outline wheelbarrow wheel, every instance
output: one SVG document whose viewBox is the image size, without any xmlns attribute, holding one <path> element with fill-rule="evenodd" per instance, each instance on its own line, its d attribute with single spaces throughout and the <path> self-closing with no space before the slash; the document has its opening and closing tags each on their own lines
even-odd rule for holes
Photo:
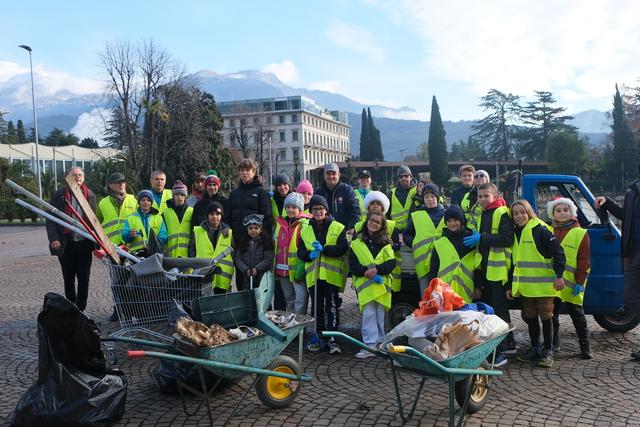
<svg viewBox="0 0 640 427">
<path fill-rule="evenodd" d="M 301 384 L 297 381 L 273 376 L 262 375 L 258 380 L 255 386 L 257 395 L 261 402 L 270 408 L 279 409 L 289 406 L 295 399 L 299 393 Z M 290 357 L 281 355 L 276 357 L 266 369 L 270 370 L 294 375 L 298 375 L 299 367 L 296 361 Z"/>
<path fill-rule="evenodd" d="M 491 377 L 486 375 L 476 375 L 476 377 L 473 390 L 469 390 L 471 383 L 471 375 L 462 380 L 455 383 L 455 397 L 458 404 L 462 407 L 466 397 L 470 392 L 469 401 L 467 409 L 467 414 L 472 414 L 480 410 L 486 402 L 489 394 L 489 389 Z M 489 370 L 489 363 L 484 360 L 479 369 Z"/>
</svg>

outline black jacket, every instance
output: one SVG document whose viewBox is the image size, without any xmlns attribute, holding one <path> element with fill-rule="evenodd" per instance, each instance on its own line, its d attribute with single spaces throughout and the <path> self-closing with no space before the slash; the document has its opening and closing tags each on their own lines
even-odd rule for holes
<svg viewBox="0 0 640 427">
<path fill-rule="evenodd" d="M 274 255 L 273 243 L 265 241 L 263 237 L 259 237 L 254 240 L 249 240 L 247 247 L 243 248 L 237 248 L 234 254 L 234 260 L 237 270 L 237 274 L 244 274 L 247 279 L 246 283 L 248 283 L 248 277 L 246 273 L 249 268 L 256 268 L 258 274 L 253 286 L 257 286 L 263 274 L 271 269 L 273 265 Z"/>
<path fill-rule="evenodd" d="M 437 228 L 439 224 L 443 217 L 446 210 L 441 204 L 437 204 L 437 206 L 433 208 L 426 208 L 423 204 L 418 210 L 425 210 L 429 216 L 436 228 Z M 403 240 L 408 247 L 412 247 L 413 240 L 416 234 L 415 224 L 413 223 L 413 219 L 411 214 L 410 214 L 407 221 L 407 225 L 403 233 Z"/>
<path fill-rule="evenodd" d="M 481 228 L 479 232 L 481 236 L 480 242 L 478 248 L 479 252 L 482 256 L 481 269 L 485 272 L 488 259 L 488 254 L 491 247 L 511 247 L 514 240 L 514 224 L 512 218 L 506 214 L 502 216 L 499 224 L 498 233 L 492 234 L 491 231 L 492 219 L 495 208 L 482 211 Z"/>
<path fill-rule="evenodd" d="M 210 226 L 207 219 L 198 224 L 204 228 L 207 232 L 208 237 L 214 248 L 215 248 L 220 234 L 221 233 L 226 237 L 230 231 L 229 226 L 223 222 L 221 222 L 217 230 L 213 230 Z M 195 235 L 192 231 L 190 238 L 188 246 L 188 256 L 191 258 L 196 257 L 196 250 Z"/>
<path fill-rule="evenodd" d="M 231 191 L 228 201 L 228 210 L 226 217 L 234 233 L 235 242 L 244 231 L 243 221 L 246 216 L 250 214 L 259 214 L 264 215 L 263 224 L 263 228 L 268 235 L 271 234 L 273 222 L 270 197 L 263 185 L 260 177 L 256 175 L 251 183 L 247 184 L 240 182 L 237 188 Z"/>
<path fill-rule="evenodd" d="M 68 239 L 72 237 L 73 234 L 65 233 L 65 228 L 49 220 L 46 220 L 46 230 L 49 243 L 60 240 L 61 246 L 59 250 L 53 250 L 50 245 L 49 248 L 51 255 L 63 256 Z M 59 210 L 64 212 L 66 205 L 64 198 L 67 186 L 64 186 L 58 190 L 51 196 L 50 204 Z M 96 198 L 93 192 L 89 188 L 88 193 L 88 202 L 92 210 L 95 212 L 96 208 Z M 71 215 L 76 220 L 75 216 Z"/>
<path fill-rule="evenodd" d="M 227 199 L 221 191 L 217 193 L 211 198 L 206 191 L 205 191 L 194 206 L 192 216 L 191 228 L 201 224 L 202 222 L 207 220 L 207 214 L 209 205 L 213 202 L 219 202 L 223 207 L 223 221 L 228 223 L 227 216 L 228 212 Z"/>
<path fill-rule="evenodd" d="M 364 276 L 365 271 L 370 267 L 360 264 L 356 255 L 352 249 L 349 250 L 349 270 L 353 276 L 360 277 Z M 375 266 L 379 275 L 384 276 L 390 274 L 396 266 L 396 259 L 392 259 Z M 378 244 L 369 239 L 364 240 L 364 241 L 374 259 L 379 253 L 385 245 Z"/>
<path fill-rule="evenodd" d="M 537 250 L 543 257 L 552 259 L 553 269 L 557 277 L 562 277 L 564 272 L 566 259 L 562 248 L 556 239 L 554 233 L 548 230 L 545 226 L 539 224 L 532 228 L 532 236 Z M 515 236 L 518 242 L 520 241 L 522 230 L 522 228 L 516 227 L 515 232 Z"/>
<path fill-rule="evenodd" d="M 622 229 L 621 252 L 622 257 L 630 256 L 635 250 L 640 249 L 635 247 L 635 229 L 636 225 L 634 219 L 636 206 L 640 197 L 640 180 L 630 186 L 625 195 L 623 206 L 619 206 L 616 202 L 608 198 L 601 207 L 622 221 Z"/>
<path fill-rule="evenodd" d="M 442 233 L 443 238 L 447 238 L 454 247 L 460 259 L 461 259 L 469 253 L 474 251 L 476 249 L 467 247 L 462 243 L 464 238 L 471 235 L 472 231 L 468 228 L 464 228 L 457 233 L 450 232 L 448 228 L 445 228 Z M 430 259 L 430 269 L 427 275 L 427 284 L 434 278 L 438 277 L 438 272 L 440 268 L 440 261 L 439 256 L 435 250 L 434 250 Z"/>
<path fill-rule="evenodd" d="M 471 187 L 466 187 L 463 185 L 451 191 L 450 202 L 450 204 L 460 206 L 462 200 L 466 193 L 467 193 L 473 188 Z"/>
<path fill-rule="evenodd" d="M 309 222 L 310 226 L 312 227 L 317 240 L 323 245 L 323 250 L 322 254 L 329 257 L 341 257 L 348 252 L 349 246 L 346 237 L 346 228 L 340 233 L 335 246 L 331 246 L 325 247 L 327 231 L 330 225 L 330 223 L 334 221 L 333 217 L 329 216 L 320 227 L 313 217 Z M 298 257 L 304 262 L 308 262 L 312 261 L 310 257 L 310 251 L 308 251 L 300 235 L 298 242 Z"/>
<path fill-rule="evenodd" d="M 351 230 L 360 219 L 360 209 L 356 194 L 352 187 L 340 181 L 332 191 L 328 189 L 324 181 L 319 188 L 314 190 L 314 194 L 322 196 L 327 200 L 329 211 L 333 218 L 345 226 L 345 230 Z"/>
</svg>

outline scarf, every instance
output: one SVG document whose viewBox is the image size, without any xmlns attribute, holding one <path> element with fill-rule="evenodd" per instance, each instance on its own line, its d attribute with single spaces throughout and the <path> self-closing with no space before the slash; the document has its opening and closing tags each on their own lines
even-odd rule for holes
<svg viewBox="0 0 640 427">
<path fill-rule="evenodd" d="M 557 228 L 561 229 L 572 228 L 577 222 L 577 218 L 576 220 L 575 218 L 571 220 L 566 222 L 561 223 L 555 222 L 557 221 L 552 221 L 552 224 L 553 228 Z"/>
<path fill-rule="evenodd" d="M 495 200 L 487 206 L 485 210 L 495 209 L 502 206 L 506 206 L 506 201 L 501 197 Z"/>
</svg>

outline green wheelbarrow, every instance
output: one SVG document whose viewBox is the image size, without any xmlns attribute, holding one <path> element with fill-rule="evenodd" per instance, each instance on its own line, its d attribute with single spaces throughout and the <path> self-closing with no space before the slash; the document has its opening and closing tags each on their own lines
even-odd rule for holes
<svg viewBox="0 0 640 427">
<path fill-rule="evenodd" d="M 209 395 L 225 380 L 235 381 L 246 375 L 256 375 L 235 405 L 224 423 L 227 424 L 236 413 L 251 389 L 255 388 L 258 398 L 268 407 L 278 409 L 290 405 L 301 391 L 301 383 L 313 380 L 310 376 L 303 373 L 303 339 L 304 327 L 314 320 L 310 316 L 295 315 L 295 321 L 282 328 L 276 326 L 264 316 L 273 292 L 273 277 L 266 274 L 258 289 L 197 298 L 192 301 L 191 308 L 194 319 L 208 325 L 216 323 L 228 329 L 240 325 L 253 326 L 261 330 L 263 334 L 212 347 L 197 347 L 174 333 L 172 343 L 159 342 L 120 336 L 106 338 L 102 341 L 117 341 L 165 351 L 131 350 L 127 352 L 129 358 L 148 357 L 195 365 L 198 371 L 203 392 L 201 393 L 179 382 L 178 387 L 185 415 L 192 415 L 201 408 L 203 404 L 207 407 L 209 420 L 212 425 L 213 419 Z M 193 412 L 188 412 L 182 391 L 183 387 L 195 394 L 201 394 L 202 399 Z M 279 354 L 298 336 L 298 359 Z M 207 387 L 202 369 L 209 371 L 218 377 L 211 387 Z"/>
<path fill-rule="evenodd" d="M 321 334 L 326 337 L 340 338 L 389 361 L 400 416 L 404 423 L 412 418 L 426 381 L 430 378 L 440 380 L 448 384 L 448 398 L 449 426 L 462 425 L 466 414 L 476 412 L 481 409 L 488 397 L 491 377 L 502 375 L 502 371 L 491 369 L 495 356 L 497 346 L 504 340 L 508 332 L 483 342 L 453 357 L 440 361 L 435 361 L 419 351 L 411 347 L 391 344 L 383 345 L 377 348 L 371 347 L 358 340 L 340 332 L 325 331 Z M 401 372 L 410 374 L 421 378 L 409 413 L 405 413 L 401 398 L 400 387 Z M 455 413 L 454 398 L 462 408 L 457 423 Z M 490 364 L 486 358 L 493 354 Z"/>
</svg>

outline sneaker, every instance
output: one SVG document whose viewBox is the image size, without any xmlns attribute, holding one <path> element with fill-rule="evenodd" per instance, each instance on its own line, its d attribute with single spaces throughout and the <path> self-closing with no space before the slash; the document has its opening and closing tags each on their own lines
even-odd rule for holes
<svg viewBox="0 0 640 427">
<path fill-rule="evenodd" d="M 504 353 L 507 354 L 516 354 L 517 352 L 516 342 L 507 342 L 505 345 L 504 349 Z"/>
<path fill-rule="evenodd" d="M 508 360 L 505 353 L 503 352 L 498 352 L 496 355 L 495 360 L 493 364 L 493 367 L 500 367 L 506 365 L 508 362 Z"/>
<path fill-rule="evenodd" d="M 333 339 L 328 342 L 328 347 L 330 355 L 331 354 L 341 354 L 342 352 L 340 347 Z"/>
<path fill-rule="evenodd" d="M 584 341 L 586 342 L 581 342 L 579 343 L 580 349 L 580 354 L 581 358 L 585 360 L 589 360 L 593 359 L 593 356 L 590 350 L 590 345 L 588 341 Z"/>
<path fill-rule="evenodd" d="M 517 359 L 518 360 L 522 362 L 536 363 L 539 361 L 541 348 L 538 346 L 536 347 L 532 347 L 526 352 L 518 354 Z"/>
<path fill-rule="evenodd" d="M 316 337 L 315 337 L 310 340 L 309 340 L 305 346 L 305 349 L 310 352 L 317 352 L 321 351 L 324 346 L 322 340 L 321 340 Z"/>
<path fill-rule="evenodd" d="M 355 354 L 355 358 L 360 359 L 365 359 L 370 357 L 374 357 L 376 355 L 373 353 L 368 351 L 363 349 L 364 350 L 361 350 L 357 353 Z"/>
<path fill-rule="evenodd" d="M 553 352 L 550 350 L 543 350 L 541 354 L 540 360 L 538 362 L 538 366 L 546 368 L 551 368 L 553 365 L 554 361 L 553 356 Z"/>
</svg>

